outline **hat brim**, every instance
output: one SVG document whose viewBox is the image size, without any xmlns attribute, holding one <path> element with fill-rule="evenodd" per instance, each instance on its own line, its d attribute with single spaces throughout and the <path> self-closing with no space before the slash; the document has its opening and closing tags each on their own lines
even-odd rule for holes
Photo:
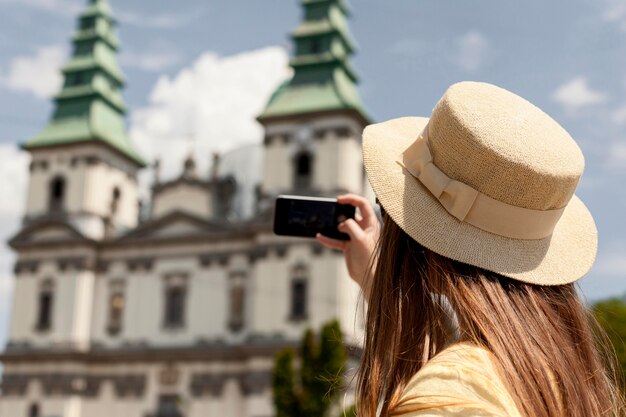
<svg viewBox="0 0 626 417">
<path fill-rule="evenodd" d="M 550 237 L 538 240 L 522 240 L 509 238 L 487 232 L 454 218 L 427 189 L 396 162 L 401 153 L 416 139 L 428 122 L 428 118 L 406 117 L 368 126 L 363 133 L 363 159 L 369 181 L 379 201 L 391 218 L 410 236 L 425 247 L 445 257 L 482 268 L 519 281 L 541 285 L 561 285 L 576 281 L 587 273 L 595 260 L 597 249 L 597 230 L 592 216 L 582 201 L 576 195 L 572 198 Z"/>
</svg>

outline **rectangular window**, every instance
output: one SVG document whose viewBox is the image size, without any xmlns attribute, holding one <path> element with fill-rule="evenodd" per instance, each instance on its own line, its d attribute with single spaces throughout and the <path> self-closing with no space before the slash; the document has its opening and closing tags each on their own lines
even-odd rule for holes
<svg viewBox="0 0 626 417">
<path fill-rule="evenodd" d="M 321 52 L 322 44 L 320 39 L 313 39 L 310 41 L 309 48 L 309 52 L 312 54 L 318 54 Z"/>
<path fill-rule="evenodd" d="M 109 334 L 113 336 L 118 334 L 122 331 L 123 314 L 125 301 L 123 293 L 118 292 L 111 295 L 109 303 L 109 316 L 107 329 Z"/>
<path fill-rule="evenodd" d="M 291 294 L 291 311 L 290 318 L 293 320 L 302 320 L 307 318 L 307 281 L 303 279 L 296 279 L 292 281 Z"/>
<path fill-rule="evenodd" d="M 39 293 L 38 314 L 36 328 L 41 331 L 49 330 L 52 325 L 52 311 L 53 295 L 51 289 L 44 289 Z"/>
<path fill-rule="evenodd" d="M 244 322 L 245 302 L 244 304 L 245 292 L 243 286 L 238 285 L 231 288 L 231 297 L 230 326 L 231 330 L 236 331 L 240 330 L 244 327 Z"/>
<path fill-rule="evenodd" d="M 296 156 L 295 161 L 295 171 L 294 173 L 295 183 L 294 185 L 296 189 L 309 189 L 312 184 L 312 157 L 310 153 L 306 152 L 301 152 Z"/>
<path fill-rule="evenodd" d="M 228 326 L 233 331 L 239 331 L 243 329 L 245 325 L 246 305 L 246 295 L 245 280 L 246 276 L 244 272 L 237 272 L 230 275 L 229 304 L 229 319 Z"/>
<path fill-rule="evenodd" d="M 175 328 L 184 326 L 184 315 L 186 295 L 186 291 L 184 287 L 178 285 L 174 286 L 171 286 L 166 289 L 165 312 L 165 327 L 171 328 Z"/>
<path fill-rule="evenodd" d="M 87 77 L 83 73 L 79 72 L 78 73 L 74 73 L 69 81 L 71 86 L 77 86 L 81 85 L 85 83 Z"/>
<path fill-rule="evenodd" d="M 95 54 L 94 53 L 95 48 L 95 44 L 76 44 L 74 48 L 74 55 L 82 57 Z"/>
<path fill-rule="evenodd" d="M 64 202 L 66 191 L 66 182 L 64 178 L 58 176 L 53 179 L 49 185 L 49 210 L 52 212 L 62 212 L 64 209 Z"/>
<path fill-rule="evenodd" d="M 93 29 L 95 28 L 96 20 L 93 18 L 82 18 L 80 21 L 80 27 L 79 25 L 80 30 L 88 30 Z"/>
</svg>

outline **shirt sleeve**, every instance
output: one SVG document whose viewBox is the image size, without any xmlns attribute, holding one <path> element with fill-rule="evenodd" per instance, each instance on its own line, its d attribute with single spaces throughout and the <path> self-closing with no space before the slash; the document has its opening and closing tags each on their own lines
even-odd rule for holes
<svg viewBox="0 0 626 417">
<path fill-rule="evenodd" d="M 521 417 L 513 400 L 496 371 L 489 352 L 482 348 L 465 344 L 459 344 L 448 348 L 430 361 L 410 380 L 402 394 L 395 416 L 406 417 Z"/>
</svg>

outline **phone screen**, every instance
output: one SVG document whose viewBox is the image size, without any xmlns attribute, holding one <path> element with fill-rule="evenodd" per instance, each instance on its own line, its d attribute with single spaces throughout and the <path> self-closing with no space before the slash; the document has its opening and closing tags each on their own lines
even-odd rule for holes
<svg viewBox="0 0 626 417">
<path fill-rule="evenodd" d="M 276 234 L 283 235 L 307 237 L 313 237 L 318 233 L 331 237 L 344 240 L 350 239 L 346 234 L 338 232 L 337 225 L 349 217 L 353 218 L 355 209 L 353 206 L 338 204 L 335 200 L 315 198 L 281 196 L 277 199 L 276 204 L 274 227 Z"/>
</svg>

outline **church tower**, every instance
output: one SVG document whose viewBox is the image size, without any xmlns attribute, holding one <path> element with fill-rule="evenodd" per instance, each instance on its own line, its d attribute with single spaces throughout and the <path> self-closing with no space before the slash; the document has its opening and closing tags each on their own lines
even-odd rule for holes
<svg viewBox="0 0 626 417">
<path fill-rule="evenodd" d="M 22 145 L 32 156 L 26 207 L 22 228 L 9 243 L 17 253 L 15 290 L 15 299 L 30 301 L 13 304 L 10 340 L 33 349 L 59 348 L 83 351 L 90 347 L 92 307 L 99 259 L 99 246 L 135 227 L 138 221 L 138 196 L 137 171 L 146 164 L 131 145 L 125 129 L 125 107 L 121 92 L 125 80 L 115 59 L 119 44 L 115 32 L 115 23 L 107 0 L 89 0 L 87 7 L 79 17 L 77 30 L 73 37 L 73 53 L 63 68 L 64 82 L 61 90 L 54 98 L 55 107 L 49 124 L 38 134 Z"/>
<path fill-rule="evenodd" d="M 257 119 L 265 126 L 265 164 L 259 196 L 261 204 L 269 205 L 275 196 L 282 193 L 333 196 L 345 192 L 366 193 L 366 182 L 363 170 L 360 143 L 362 130 L 369 122 L 356 87 L 358 79 L 350 59 L 355 50 L 355 44 L 350 33 L 347 21 L 348 9 L 344 0 L 303 0 L 304 14 L 303 21 L 292 34 L 294 54 L 290 62 L 294 76 L 279 88 L 271 98 L 265 110 Z"/>
<path fill-rule="evenodd" d="M 138 196 L 136 176 L 138 169 L 146 165 L 131 145 L 126 133 L 125 120 L 126 109 L 121 92 L 125 81 L 116 59 L 119 43 L 115 33 L 116 23 L 106 0 L 89 0 L 88 8 L 79 16 L 77 30 L 72 39 L 73 45 L 72 56 L 63 68 L 64 82 L 61 90 L 54 98 L 55 108 L 48 126 L 22 146 L 32 154 L 28 195 L 24 221 L 26 225 L 45 219 L 54 219 L 66 221 L 90 238 L 100 240 L 110 233 L 136 227 L 138 215 Z"/>
</svg>

